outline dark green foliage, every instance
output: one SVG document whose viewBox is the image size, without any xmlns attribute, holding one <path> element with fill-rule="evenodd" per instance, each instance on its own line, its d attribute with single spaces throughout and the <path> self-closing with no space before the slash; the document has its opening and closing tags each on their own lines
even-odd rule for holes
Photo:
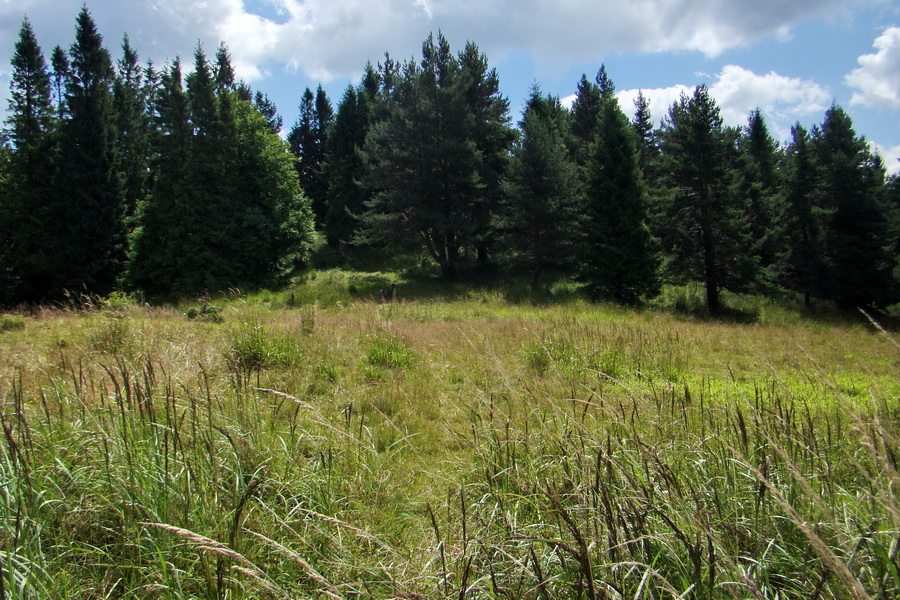
<svg viewBox="0 0 900 600">
<path fill-rule="evenodd" d="M 175 284 L 183 279 L 180 261 L 183 241 L 188 235 L 187 213 L 190 200 L 189 186 L 190 178 L 189 163 L 192 151 L 192 133 L 189 102 L 183 86 L 180 60 L 176 59 L 161 75 L 159 89 L 155 97 L 155 132 L 153 138 L 153 160 L 151 164 L 152 180 L 151 196 L 139 206 L 137 222 L 138 226 L 132 237 L 132 249 L 128 275 L 128 285 L 152 293 L 169 292 Z"/>
<path fill-rule="evenodd" d="M 643 298 L 658 295 L 660 288 L 659 270 L 660 258 L 656 242 L 652 237 L 646 222 L 647 200 L 633 130 L 611 92 L 602 93 L 598 119 L 597 137 L 590 148 L 590 159 L 585 168 L 586 182 L 583 211 L 584 245 L 580 275 L 591 295 L 633 304 Z M 602 70 L 605 90 L 612 90 L 612 85 Z"/>
<path fill-rule="evenodd" d="M 655 181 L 656 177 L 657 164 L 659 156 L 659 149 L 653 125 L 649 101 L 644 96 L 641 90 L 634 102 L 635 110 L 633 121 L 633 126 L 636 136 L 636 145 L 638 153 L 640 166 L 646 181 L 651 182 Z"/>
<path fill-rule="evenodd" d="M 598 117 L 600 109 L 601 95 L 599 87 L 593 83 L 583 74 L 576 88 L 576 97 L 571 110 L 571 138 L 570 145 L 572 155 L 578 165 L 583 166 L 588 162 L 590 151 L 590 146 L 596 138 Z"/>
<path fill-rule="evenodd" d="M 298 120 L 288 135 L 288 142 L 296 159 L 296 165 L 301 187 L 312 202 L 312 207 L 318 224 L 324 224 L 327 210 L 326 201 L 328 183 L 324 170 L 328 140 L 328 131 L 333 119 L 333 111 L 330 101 L 320 85 L 315 95 L 309 88 L 305 89 L 301 102 Z"/>
<path fill-rule="evenodd" d="M 377 193 L 369 203 L 363 240 L 370 243 L 402 244 L 416 238 L 441 269 L 444 276 L 454 276 L 461 260 L 460 251 L 473 237 L 477 227 L 468 216 L 479 191 L 479 155 L 470 134 L 473 118 L 464 95 L 466 82 L 445 38 L 440 33 L 437 38 L 430 36 L 423 45 L 421 64 L 407 63 L 394 91 L 388 119 L 374 125 L 367 136 L 363 153 L 367 168 L 367 185 Z"/>
<path fill-rule="evenodd" d="M 885 183 L 881 204 L 888 218 L 888 235 L 889 243 L 888 250 L 894 258 L 894 276 L 895 284 L 900 284 L 900 175 L 896 175 L 889 176 Z"/>
<path fill-rule="evenodd" d="M 65 92 L 68 78 L 70 77 L 70 63 L 67 55 L 61 46 L 55 46 L 52 52 L 51 58 L 52 72 L 52 90 L 53 99 L 56 105 L 57 115 L 61 120 L 67 112 Z"/>
<path fill-rule="evenodd" d="M 474 228 L 473 242 L 475 246 L 479 263 L 485 264 L 492 236 L 492 217 L 502 196 L 501 181 L 507 169 L 510 148 L 517 134 L 509 125 L 509 101 L 499 93 L 499 78 L 495 70 L 490 68 L 486 57 L 473 42 L 468 42 L 459 56 L 463 93 L 471 115 L 469 135 L 479 156 L 477 169 L 480 188 L 469 209 Z"/>
<path fill-rule="evenodd" d="M 519 143 L 515 145 L 507 179 L 504 184 L 505 197 L 500 214 L 498 226 L 503 244 L 512 254 L 511 263 L 530 272 L 532 287 L 536 287 L 546 272 L 563 273 L 572 270 L 577 244 L 576 231 L 578 184 L 577 169 L 564 144 L 566 133 L 566 113 L 556 97 L 541 97 L 539 90 L 535 87 L 520 125 L 522 133 Z"/>
<path fill-rule="evenodd" d="M 159 146 L 153 198 L 142 208 L 140 230 L 136 231 L 130 281 L 153 295 L 186 295 L 233 288 L 274 285 L 281 275 L 303 267 L 311 235 L 311 218 L 306 200 L 300 192 L 291 157 L 281 140 L 271 131 L 270 123 L 252 104 L 224 85 L 217 87 L 202 49 L 195 52 L 195 70 L 188 78 L 187 94 L 181 88 L 178 62 L 164 75 L 157 108 L 162 132 L 157 139 Z"/>
<path fill-rule="evenodd" d="M 3 267 L 0 301 L 7 303 L 18 300 L 40 300 L 49 293 L 48 283 L 52 276 L 48 262 L 49 254 L 47 234 L 53 224 L 48 205 L 52 196 L 56 145 L 54 112 L 51 100 L 50 80 L 45 61 L 28 19 L 22 22 L 12 61 L 12 78 L 6 123 L 14 152 L 4 152 L 2 158 L 6 175 L 0 197 L 0 261 Z"/>
<path fill-rule="evenodd" d="M 818 164 L 822 206 L 832 214 L 826 228 L 826 257 L 828 261 L 828 277 L 824 294 L 842 307 L 874 306 L 883 307 L 898 300 L 897 284 L 891 275 L 895 260 L 888 251 L 889 244 L 887 215 L 878 201 L 884 181 L 884 169 L 879 158 L 872 155 L 864 138 L 856 136 L 849 116 L 837 105 L 827 110 L 822 128 L 814 130 L 812 143 Z"/>
<path fill-rule="evenodd" d="M 750 113 L 747 126 L 740 142 L 740 152 L 738 158 L 738 169 L 735 193 L 744 198 L 749 210 L 749 223 L 752 247 L 747 249 L 759 258 L 760 276 L 760 284 L 764 287 L 773 285 L 778 277 L 777 272 L 779 268 L 778 257 L 782 249 L 780 241 L 782 236 L 778 226 L 778 216 L 782 212 L 781 205 L 783 201 L 777 179 L 776 167 L 777 145 L 770 135 L 761 111 L 757 109 Z"/>
<path fill-rule="evenodd" d="M 582 76 L 571 113 L 536 91 L 528 101 L 517 146 L 497 74 L 473 42 L 454 56 L 443 34 L 427 38 L 420 62 L 367 64 L 358 87 L 349 86 L 335 112 L 322 87 L 303 94 L 300 117 L 288 137 L 293 157 L 277 136 L 283 124 L 271 99 L 237 79 L 224 43 L 209 62 L 199 46 L 185 88 L 179 60 L 158 74 L 151 63 L 142 69 L 126 35 L 120 60 L 114 65 L 86 7 L 78 16 L 75 42 L 68 53 L 56 46 L 49 72 L 28 20 L 23 22 L 13 60 L 9 106 L 0 162 L 0 302 L 48 301 L 73 293 L 107 294 L 123 284 L 159 296 L 188 295 L 228 288 L 268 285 L 305 264 L 314 216 L 332 247 L 348 243 L 410 255 L 427 253 L 449 277 L 464 264 L 485 263 L 494 247 L 509 265 L 527 269 L 535 286 L 545 274 L 580 272 L 591 295 L 632 303 L 659 290 L 658 253 L 646 222 L 662 244 L 666 274 L 671 281 L 703 280 L 710 312 L 720 310 L 719 289 L 775 293 L 784 288 L 845 307 L 886 307 L 900 300 L 900 185 L 894 177 L 885 186 L 883 166 L 838 106 L 829 110 L 822 125 L 809 135 L 797 126 L 792 144 L 780 153 L 759 110 L 752 112 L 745 130 L 727 129 L 705 85 L 673 106 L 663 128 L 655 132 L 646 98 L 639 93 L 631 125 L 616 106 L 614 85 L 602 66 L 593 82 Z M 572 199 L 581 193 L 583 202 L 573 209 Z"/>
<path fill-rule="evenodd" d="M 823 296 L 825 292 L 823 285 L 826 271 L 824 228 L 828 213 L 817 205 L 817 176 L 808 133 L 803 127 L 798 124 L 792 128 L 792 141 L 786 150 L 785 165 L 785 201 L 780 219 L 780 226 L 783 232 L 784 249 L 781 259 L 781 283 L 788 288 L 803 294 L 806 306 L 810 304 L 812 296 Z"/>
<path fill-rule="evenodd" d="M 278 113 L 277 108 L 273 101 L 265 94 L 261 91 L 257 91 L 253 98 L 253 104 L 257 111 L 265 118 L 271 132 L 276 135 L 280 134 L 283 124 L 283 119 Z"/>
<path fill-rule="evenodd" d="M 215 84 L 215 88 L 217 92 L 232 91 L 236 89 L 235 73 L 231 61 L 231 57 L 227 47 L 224 42 L 221 42 L 217 49 L 215 65 L 213 72 L 213 76 Z"/>
<path fill-rule="evenodd" d="M 19 36 L 11 62 L 12 72 L 10 96 L 8 104 L 9 116 L 6 121 L 11 141 L 15 147 L 21 149 L 37 146 L 46 134 L 52 121 L 50 82 L 45 60 L 30 23 L 26 17 L 21 26 Z"/>
<path fill-rule="evenodd" d="M 76 40 L 71 49 L 71 74 L 67 86 L 67 104 L 69 117 L 62 125 L 61 156 L 53 219 L 56 224 L 50 235 L 54 238 L 49 260 L 51 270 L 58 278 L 52 288 L 85 291 L 104 295 L 114 289 L 125 265 L 126 245 L 125 214 L 115 141 L 115 110 L 112 89 L 114 75 L 111 58 L 88 10 L 84 7 L 77 17 Z"/>
<path fill-rule="evenodd" d="M 351 241 L 357 229 L 356 217 L 364 212 L 364 203 L 370 194 L 359 184 L 364 175 L 364 165 L 358 151 L 363 145 L 369 128 L 369 93 L 363 88 L 359 92 L 349 84 L 338 106 L 337 113 L 329 133 L 326 163 L 323 167 L 327 182 L 324 230 L 328 244 L 332 246 Z"/>
<path fill-rule="evenodd" d="M 703 280 L 706 288 L 707 306 L 711 313 L 721 310 L 719 288 L 741 289 L 754 281 L 756 270 L 756 258 L 746 250 L 752 246 L 748 233 L 748 215 L 742 198 L 735 195 L 730 187 L 736 162 L 738 133 L 725 127 L 718 108 L 705 86 L 698 86 L 691 97 L 684 96 L 671 107 L 662 135 L 663 169 L 672 186 L 665 209 L 667 220 L 663 238 L 663 250 L 668 254 L 670 270 L 676 275 Z"/>
<path fill-rule="evenodd" d="M 147 193 L 147 180 L 149 153 L 150 127 L 148 112 L 148 90 L 144 83 L 144 72 L 139 64 L 137 52 L 132 48 L 126 34 L 122 46 L 123 56 L 118 62 L 117 75 L 113 87 L 115 111 L 115 128 L 117 155 L 117 163 L 116 168 L 121 177 L 126 219 L 132 217 L 139 202 L 143 200 Z"/>
<path fill-rule="evenodd" d="M 506 124 L 508 103 L 499 95 L 496 74 L 488 69 L 486 60 L 472 43 L 458 58 L 453 56 L 448 41 L 440 34 L 425 41 L 421 63 L 407 62 L 396 76 L 391 62 L 385 65 L 382 92 L 390 98 L 382 106 L 387 116 L 373 125 L 366 139 L 363 154 L 367 170 L 366 184 L 376 194 L 368 203 L 360 242 L 386 244 L 399 247 L 415 239 L 447 276 L 455 275 L 466 249 L 475 248 L 479 259 L 486 260 L 491 204 L 496 202 L 506 149 L 512 138 Z"/>
</svg>

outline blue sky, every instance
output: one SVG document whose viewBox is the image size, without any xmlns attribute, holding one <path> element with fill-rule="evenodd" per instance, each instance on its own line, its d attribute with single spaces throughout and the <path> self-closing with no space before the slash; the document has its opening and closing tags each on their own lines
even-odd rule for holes
<svg viewBox="0 0 900 600">
<path fill-rule="evenodd" d="M 618 88 L 622 108 L 630 114 L 637 89 L 644 89 L 657 122 L 680 93 L 700 83 L 708 84 L 728 123 L 740 126 L 753 108 L 760 107 L 776 137 L 786 138 L 794 121 L 809 126 L 821 122 L 826 108 L 836 101 L 852 115 L 856 130 L 878 148 L 892 172 L 900 170 L 900 4 L 894 0 L 269 0 L 92 0 L 87 3 L 113 56 L 118 58 L 122 36 L 126 31 L 143 60 L 151 59 L 159 66 L 179 55 L 188 65 L 198 40 L 212 56 L 220 40 L 229 45 L 238 75 L 275 101 L 288 129 L 295 120 L 303 89 L 322 84 L 336 106 L 347 84 L 356 82 L 367 60 L 379 62 L 387 51 L 396 59 L 418 57 L 422 40 L 432 31 L 442 30 L 456 50 L 470 40 L 476 42 L 499 73 L 502 89 L 511 101 L 515 121 L 532 84 L 564 99 L 572 95 L 582 72 L 592 78 L 602 62 Z M 74 22 L 83 0 L 0 0 L 0 110 L 7 106 L 11 55 L 23 17 L 28 15 L 46 56 L 57 43 L 67 49 L 74 37 Z"/>
</svg>

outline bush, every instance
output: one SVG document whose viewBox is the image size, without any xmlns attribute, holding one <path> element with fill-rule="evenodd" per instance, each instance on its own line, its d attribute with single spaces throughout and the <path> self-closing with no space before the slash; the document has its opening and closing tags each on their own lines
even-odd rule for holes
<svg viewBox="0 0 900 600">
<path fill-rule="evenodd" d="M 193 307 L 186 311 L 185 316 L 190 320 L 195 320 L 212 323 L 220 323 L 224 321 L 221 315 L 222 308 L 217 306 L 204 303 L 199 307 Z"/>
<path fill-rule="evenodd" d="M 398 337 L 384 332 L 380 332 L 369 339 L 366 357 L 368 364 L 386 368 L 405 369 L 414 366 L 418 358 L 416 353 L 405 341 Z"/>
<path fill-rule="evenodd" d="M 258 324 L 245 323 L 235 334 L 231 341 L 228 358 L 234 363 L 235 367 L 245 370 L 258 370 L 272 368 L 288 368 L 298 366 L 301 362 L 303 355 L 302 349 L 296 340 L 288 336 L 269 336 L 263 327 Z"/>
<path fill-rule="evenodd" d="M 0 332 L 24 329 L 26 321 L 24 317 L 19 315 L 5 314 L 0 315 Z"/>
</svg>

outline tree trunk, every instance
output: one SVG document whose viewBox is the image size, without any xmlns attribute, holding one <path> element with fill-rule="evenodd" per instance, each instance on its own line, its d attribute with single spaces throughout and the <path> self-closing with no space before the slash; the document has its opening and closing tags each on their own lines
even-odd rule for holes
<svg viewBox="0 0 900 600">
<path fill-rule="evenodd" d="M 708 311 L 712 314 L 719 313 L 721 309 L 718 286 L 719 286 L 717 267 L 716 247 L 712 219 L 708 205 L 708 200 L 705 196 L 701 201 L 701 223 L 704 260 L 706 295 Z"/>
</svg>

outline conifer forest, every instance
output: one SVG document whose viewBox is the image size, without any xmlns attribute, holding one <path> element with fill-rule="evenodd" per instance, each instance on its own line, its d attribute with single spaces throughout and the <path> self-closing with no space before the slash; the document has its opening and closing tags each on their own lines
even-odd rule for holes
<svg viewBox="0 0 900 600">
<path fill-rule="evenodd" d="M 895 331 L 900 313 L 900 185 L 836 103 L 811 127 L 793 126 L 789 140 L 776 140 L 759 109 L 739 128 L 728 126 L 706 85 L 687 92 L 654 124 L 645 95 L 622 107 L 607 69 L 581 77 L 572 106 L 534 86 L 520 115 L 512 115 L 496 71 L 473 41 L 456 50 L 440 32 L 423 41 L 420 58 L 369 63 L 337 100 L 320 87 L 298 94 L 299 118 L 287 127 L 269 96 L 239 80 L 225 45 L 160 65 L 144 62 L 127 37 L 111 53 L 86 6 L 77 17 L 72 46 L 43 51 L 27 18 L 21 25 L 12 62 L 10 100 L 0 142 L 0 600 L 314 600 L 844 600 L 900 599 L 900 348 Z"/>
<path fill-rule="evenodd" d="M 808 303 L 820 298 L 844 307 L 885 308 L 899 301 L 900 181 L 890 176 L 839 105 L 830 106 L 821 124 L 808 131 L 797 123 L 788 144 L 775 141 L 758 109 L 741 129 L 725 126 L 716 103 L 702 84 L 671 106 L 659 126 L 651 122 L 647 101 L 640 95 L 633 109 L 617 105 L 614 82 L 602 67 L 593 80 L 583 75 L 570 110 L 535 86 L 516 125 L 496 73 L 474 42 L 455 53 L 441 33 L 424 41 L 421 60 L 369 62 L 359 83 L 348 87 L 335 106 L 322 89 L 302 93 L 298 121 L 280 138 L 284 124 L 269 97 L 237 80 L 224 44 L 211 57 L 198 44 L 191 63 L 144 64 L 126 36 L 116 59 L 106 47 L 86 6 L 78 16 L 73 46 L 51 50 L 49 64 L 27 20 L 22 23 L 16 47 L 0 174 L 0 301 L 7 305 L 58 301 L 68 293 L 104 295 L 116 290 L 162 299 L 277 285 L 306 268 L 316 238 L 333 248 L 360 247 L 432 260 L 445 278 L 485 263 L 529 278 L 535 287 L 565 277 L 582 282 L 590 297 L 632 303 L 655 296 L 663 282 L 701 281 L 712 313 L 720 307 L 720 290 L 801 294 Z"/>
</svg>

